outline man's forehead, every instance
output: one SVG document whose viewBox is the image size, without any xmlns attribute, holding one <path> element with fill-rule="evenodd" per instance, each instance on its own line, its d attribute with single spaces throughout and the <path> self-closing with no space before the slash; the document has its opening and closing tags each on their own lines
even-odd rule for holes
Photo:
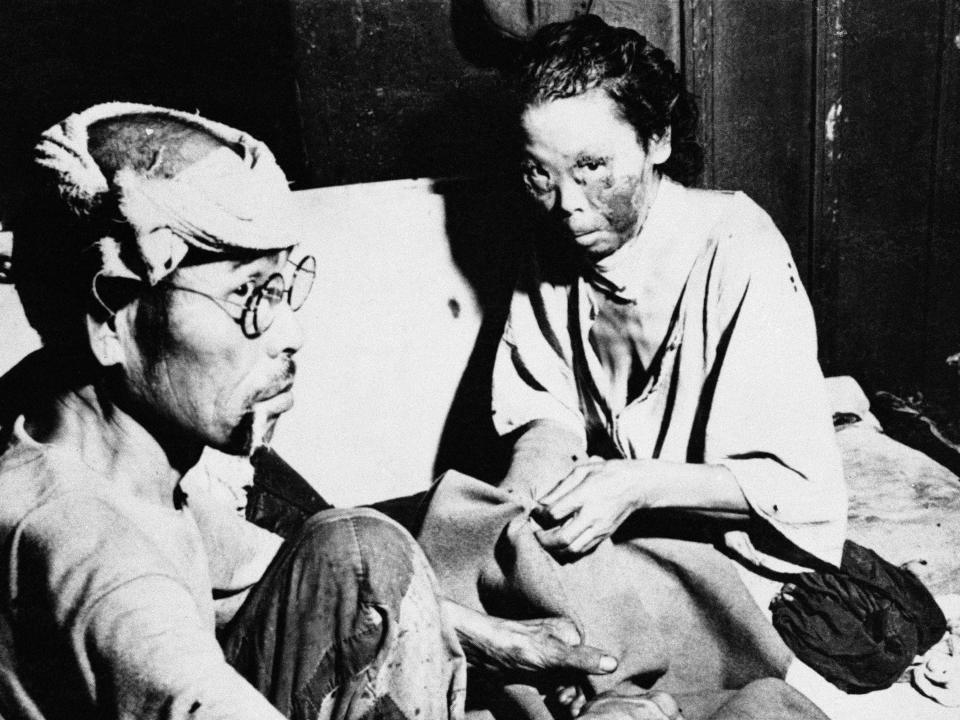
<svg viewBox="0 0 960 720">
<path fill-rule="evenodd" d="M 197 275 L 230 277 L 242 275 L 252 275 L 270 272 L 275 272 L 284 265 L 292 252 L 292 247 L 283 249 L 254 253 L 218 254 L 198 252 L 189 254 L 176 272 L 191 275 Z"/>
</svg>

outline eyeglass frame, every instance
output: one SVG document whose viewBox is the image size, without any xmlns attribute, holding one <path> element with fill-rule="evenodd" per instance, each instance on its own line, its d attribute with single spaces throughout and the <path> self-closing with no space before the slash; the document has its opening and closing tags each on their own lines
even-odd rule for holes
<svg viewBox="0 0 960 720">
<path fill-rule="evenodd" d="M 295 266 L 289 286 L 283 275 L 278 272 L 272 273 L 266 280 L 255 287 L 243 303 L 215 296 L 198 289 L 185 286 L 181 286 L 165 280 L 160 281 L 157 286 L 188 292 L 205 297 L 213 302 L 241 327 L 245 337 L 252 340 L 265 333 L 273 324 L 276 314 L 272 312 L 269 319 L 262 328 L 257 321 L 259 307 L 265 298 L 268 303 L 268 307 L 273 311 L 281 301 L 285 301 L 294 313 L 304 306 L 312 291 L 316 275 L 316 258 L 312 255 L 304 255 L 296 264 L 288 258 L 285 262 Z M 311 279 L 302 301 L 295 308 L 292 303 L 292 295 L 296 279 L 302 273 L 309 275 Z M 265 292 L 269 285 L 278 280 L 281 285 L 276 302 L 270 302 Z M 227 306 L 239 308 L 241 312 L 238 318 Z M 252 326 L 247 326 L 246 319 L 249 314 L 252 318 Z M 311 267 L 307 268 L 308 263 Z"/>
</svg>

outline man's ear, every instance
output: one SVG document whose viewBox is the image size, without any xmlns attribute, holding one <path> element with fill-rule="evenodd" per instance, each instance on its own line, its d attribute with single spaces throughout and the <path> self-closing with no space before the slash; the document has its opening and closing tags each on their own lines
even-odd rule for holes
<svg viewBox="0 0 960 720">
<path fill-rule="evenodd" d="M 102 319 L 94 318 L 89 313 L 86 317 L 88 337 L 92 353 L 102 367 L 108 367 L 119 364 L 123 364 L 126 359 L 124 345 L 117 329 L 118 323 L 123 321 L 120 314 L 125 312 L 126 308 L 122 308 L 118 314 L 111 314 Z"/>
<path fill-rule="evenodd" d="M 671 128 L 667 127 L 663 134 L 658 136 L 654 136 L 649 140 L 647 153 L 653 165 L 660 165 L 668 160 L 672 152 L 671 137 Z"/>
</svg>

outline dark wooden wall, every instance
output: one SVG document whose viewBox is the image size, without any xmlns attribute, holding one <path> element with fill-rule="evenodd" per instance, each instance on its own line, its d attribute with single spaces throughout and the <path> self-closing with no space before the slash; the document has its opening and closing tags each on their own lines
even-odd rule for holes
<svg viewBox="0 0 960 720">
<path fill-rule="evenodd" d="M 701 92 L 708 112 L 705 134 L 711 159 L 706 184 L 746 189 L 769 210 L 787 235 L 814 298 L 821 330 L 822 355 L 830 371 L 852 373 L 872 386 L 903 387 L 952 383 L 942 358 L 960 348 L 960 265 L 958 118 L 959 5 L 955 0 L 918 0 L 887 2 L 872 0 L 726 1 L 688 2 L 687 53 L 691 79 Z"/>
<path fill-rule="evenodd" d="M 735 0 L 693 0 L 687 4 L 689 74 L 707 109 L 704 135 L 710 159 L 706 185 L 744 188 L 770 211 L 789 239 L 815 302 L 821 331 L 822 355 L 830 371 L 851 373 L 871 384 L 892 387 L 951 382 L 941 360 L 960 348 L 960 246 L 958 124 L 960 3 L 955 0 Z"/>
<path fill-rule="evenodd" d="M 41 131 L 71 113 L 98 102 L 121 100 L 151 103 L 198 112 L 244 128 L 269 143 L 289 174 L 302 178 L 305 163 L 296 103 L 296 75 L 293 63 L 294 28 L 288 0 L 0 0 L 0 221 L 5 222 L 14 213 L 24 190 L 22 180 L 30 150 Z"/>
<path fill-rule="evenodd" d="M 870 387 L 898 389 L 954 383 L 941 362 L 960 345 L 960 0 L 596 0 L 593 5 L 613 21 L 631 23 L 667 49 L 682 68 L 702 103 L 708 163 L 703 185 L 745 190 L 769 211 L 787 236 L 814 301 L 821 333 L 821 354 L 828 371 L 853 373 Z M 25 149 L 43 126 L 89 102 L 123 97 L 190 108 L 252 130 L 277 149 L 281 162 L 300 187 L 422 176 L 507 175 L 512 172 L 512 101 L 506 72 L 517 45 L 499 39 L 483 21 L 473 0 L 7 0 L 0 5 L 0 221 L 15 202 Z"/>
</svg>

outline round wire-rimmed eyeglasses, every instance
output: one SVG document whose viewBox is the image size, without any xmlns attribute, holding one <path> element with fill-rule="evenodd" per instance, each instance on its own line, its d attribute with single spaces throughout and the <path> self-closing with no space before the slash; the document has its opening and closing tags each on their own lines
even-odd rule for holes
<svg viewBox="0 0 960 720">
<path fill-rule="evenodd" d="M 308 254 L 295 263 L 291 260 L 286 261 L 295 267 L 288 285 L 282 274 L 274 272 L 262 283 L 252 290 L 244 302 L 238 302 L 214 296 L 198 289 L 162 281 L 157 284 L 170 289 L 184 291 L 205 297 L 214 302 L 236 322 L 240 325 L 246 338 L 256 338 L 266 332 L 275 320 L 277 309 L 281 302 L 286 302 L 294 312 L 299 310 L 305 303 L 312 289 L 316 273 L 316 258 Z M 240 312 L 238 316 L 231 308 L 239 308 Z"/>
</svg>

